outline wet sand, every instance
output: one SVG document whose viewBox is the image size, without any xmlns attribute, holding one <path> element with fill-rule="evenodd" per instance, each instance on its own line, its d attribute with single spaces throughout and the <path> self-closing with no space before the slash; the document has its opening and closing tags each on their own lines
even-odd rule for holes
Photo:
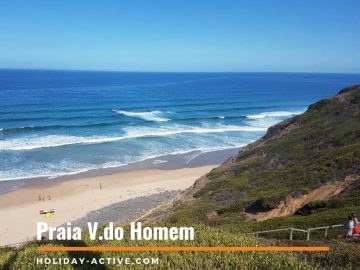
<svg viewBox="0 0 360 270">
<path fill-rule="evenodd" d="M 228 158 L 235 155 L 239 152 L 239 148 L 232 148 L 206 152 L 197 151 L 197 150 L 181 154 L 166 155 L 141 161 L 118 167 L 96 169 L 74 174 L 48 178 L 46 177 L 31 178 L 27 179 L 9 180 L 0 181 L 0 194 L 13 191 L 21 188 L 34 187 L 40 187 L 44 185 L 58 183 L 66 181 L 70 181 L 77 179 L 100 177 L 106 175 L 111 175 L 116 173 L 136 170 L 151 169 L 171 170 L 178 169 L 199 167 L 209 165 L 216 165 L 220 164 Z"/>
</svg>

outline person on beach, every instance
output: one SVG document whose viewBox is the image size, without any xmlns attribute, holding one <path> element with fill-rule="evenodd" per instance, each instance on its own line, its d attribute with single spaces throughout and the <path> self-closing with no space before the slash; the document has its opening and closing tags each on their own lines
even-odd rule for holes
<svg viewBox="0 0 360 270">
<path fill-rule="evenodd" d="M 351 216 L 354 223 L 353 233 L 353 237 L 358 238 L 360 234 L 360 226 L 359 222 L 354 213 L 352 213 Z"/>
<path fill-rule="evenodd" d="M 359 225 L 359 222 L 354 213 L 351 213 L 351 216 L 354 222 L 354 225 Z"/>
<path fill-rule="evenodd" d="M 354 226 L 355 228 L 354 224 L 355 224 L 353 219 L 352 216 L 353 215 L 348 215 L 347 227 L 347 231 L 345 237 L 346 238 L 352 238 L 353 234 Z"/>
</svg>

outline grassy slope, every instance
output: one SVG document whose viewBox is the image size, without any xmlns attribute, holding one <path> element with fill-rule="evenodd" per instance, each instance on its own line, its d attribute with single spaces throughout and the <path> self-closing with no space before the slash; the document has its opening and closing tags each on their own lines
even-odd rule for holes
<svg viewBox="0 0 360 270">
<path fill-rule="evenodd" d="M 305 228 L 315 226 L 343 222 L 346 214 L 351 211 L 360 213 L 360 183 L 355 183 L 337 197 L 322 203 L 313 203 L 305 207 L 311 215 L 279 218 L 259 223 L 253 223 L 243 225 L 243 212 L 259 212 L 273 209 L 288 196 L 295 197 L 306 193 L 330 181 L 342 181 L 347 175 L 360 175 L 360 86 L 345 89 L 333 98 L 322 100 L 310 106 L 307 112 L 286 121 L 269 129 L 268 133 L 260 140 L 242 150 L 238 157 L 230 164 L 215 169 L 207 175 L 208 183 L 193 196 L 197 199 L 189 205 L 185 203 L 178 203 L 175 208 L 176 213 L 169 218 L 170 222 L 204 222 L 214 225 L 233 226 L 238 223 L 237 229 L 246 228 L 267 228 L 292 225 Z M 216 212 L 217 216 L 209 221 L 204 216 L 211 212 Z"/>
<path fill-rule="evenodd" d="M 336 98 L 322 100 L 310 106 L 307 112 L 282 123 L 270 129 L 267 136 L 242 150 L 233 164 L 226 164 L 214 170 L 207 175 L 207 182 L 205 186 L 194 194 L 195 200 L 191 202 L 191 206 L 186 202 L 177 202 L 173 210 L 176 212 L 169 217 L 168 221 L 176 223 L 205 223 L 211 226 L 224 229 L 232 233 L 247 232 L 292 227 L 307 229 L 313 227 L 344 223 L 348 213 L 354 212 L 360 215 L 360 182 L 357 181 L 337 196 L 325 201 L 314 201 L 301 208 L 296 215 L 275 218 L 261 222 L 245 221 L 243 213 L 246 211 L 250 212 L 267 211 L 277 206 L 288 195 L 295 197 L 308 192 L 330 181 L 340 181 L 349 175 L 360 175 L 360 86 L 355 86 L 342 90 Z M 343 228 L 329 230 L 327 240 L 324 240 L 324 231 L 312 232 L 311 240 L 321 239 L 321 242 L 312 241 L 308 242 L 299 240 L 291 241 L 282 240 L 279 244 L 288 245 L 332 245 L 331 253 L 311 253 L 299 255 L 322 269 L 360 269 L 359 264 L 360 258 L 359 243 L 348 243 L 337 239 L 339 235 L 343 233 Z M 267 236 L 285 240 L 289 237 L 288 233 L 275 233 Z M 305 233 L 294 233 L 294 239 L 305 239 Z M 217 213 L 210 219 L 205 216 L 210 213 Z"/>
<path fill-rule="evenodd" d="M 94 257 L 129 257 L 133 258 L 160 257 L 160 265 L 137 266 L 139 265 L 122 266 L 128 269 L 245 269 L 301 269 L 305 270 L 316 269 L 304 261 L 300 261 L 292 254 L 281 253 L 227 252 L 123 252 L 75 252 L 70 253 L 60 252 L 40 253 L 36 251 L 37 245 L 74 245 L 78 246 L 101 245 L 112 245 L 123 246 L 132 245 L 157 246 L 162 245 L 171 246 L 175 245 L 186 246 L 253 246 L 259 244 L 256 240 L 245 236 L 241 234 L 234 234 L 204 225 L 198 225 L 195 227 L 196 235 L 196 241 L 156 241 L 141 241 L 131 242 L 126 240 L 122 241 L 101 242 L 91 241 L 86 237 L 83 242 L 69 242 L 65 243 L 62 241 L 58 243 L 54 242 L 51 243 L 47 242 L 40 243 L 32 242 L 27 245 L 17 252 L 11 251 L 0 251 L 0 269 L 22 270 L 43 269 L 73 269 L 72 265 L 59 267 L 55 265 L 48 266 L 35 264 L 36 258 L 43 257 L 68 257 L 72 258 L 81 257 L 89 258 L 90 260 Z M 85 265 L 83 266 L 77 266 L 75 269 L 119 269 L 119 266 L 113 265 L 108 265 L 103 267 L 95 266 Z"/>
</svg>

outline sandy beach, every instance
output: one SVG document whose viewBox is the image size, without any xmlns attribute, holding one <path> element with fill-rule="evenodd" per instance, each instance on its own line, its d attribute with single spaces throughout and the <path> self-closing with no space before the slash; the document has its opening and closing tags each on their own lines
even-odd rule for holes
<svg viewBox="0 0 360 270">
<path fill-rule="evenodd" d="M 158 194 L 176 194 L 174 193 L 165 193 L 169 191 L 183 190 L 192 185 L 196 179 L 210 171 L 215 165 L 206 165 L 206 166 L 168 170 L 154 169 L 148 169 L 114 173 L 110 175 L 87 177 L 83 178 L 40 185 L 24 187 L 12 192 L 0 194 L 0 245 L 9 245 L 33 239 L 36 233 L 36 223 L 40 221 L 45 221 L 51 226 L 58 226 L 62 224 L 83 218 L 89 213 L 98 210 L 105 209 L 110 206 L 123 201 L 127 201 L 131 203 L 131 199 Z M 54 208 L 55 214 L 50 218 L 46 218 L 40 214 L 40 210 L 49 210 Z M 165 195 L 163 199 L 170 199 L 169 195 Z M 137 207 L 141 207 L 141 203 L 137 203 Z"/>
</svg>

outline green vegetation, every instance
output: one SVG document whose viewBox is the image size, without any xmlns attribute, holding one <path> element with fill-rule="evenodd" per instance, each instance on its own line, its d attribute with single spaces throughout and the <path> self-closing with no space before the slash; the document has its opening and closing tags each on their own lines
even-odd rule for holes
<svg viewBox="0 0 360 270">
<path fill-rule="evenodd" d="M 324 252 L 304 253 L 298 256 L 302 259 L 306 260 L 317 268 L 329 270 L 355 270 L 359 269 L 360 254 L 359 253 L 359 243 L 344 242 L 344 241 L 335 240 L 333 241 L 325 241 L 320 244 L 331 246 L 330 252 Z M 308 246 L 315 245 L 320 243 L 316 243 L 304 241 L 294 241 L 290 242 L 278 241 L 277 244 L 280 245 L 285 245 Z"/>
<path fill-rule="evenodd" d="M 345 89 L 338 95 L 333 98 L 322 100 L 310 106 L 306 112 L 272 127 L 264 137 L 241 151 L 235 161 L 230 164 L 216 168 L 207 175 L 208 181 L 206 185 L 195 193 L 196 202 L 189 207 L 186 203 L 177 205 L 175 214 L 170 217 L 170 221 L 177 222 L 201 221 L 206 223 L 223 224 L 232 218 L 238 222 L 244 221 L 244 212 L 253 213 L 268 211 L 276 207 L 289 196 L 295 198 L 307 193 L 329 182 L 342 181 L 349 176 L 359 176 L 360 166 L 360 86 Z M 346 191 L 323 205 L 322 211 L 329 211 L 341 213 L 341 218 L 337 215 L 332 215 L 332 219 L 326 222 L 336 223 L 343 222 L 349 209 L 342 209 L 346 206 L 354 206 L 354 212 L 359 204 L 359 187 L 354 183 Z M 218 213 L 209 223 L 206 216 L 209 211 Z M 311 218 L 317 221 L 321 221 L 322 215 L 319 211 L 318 218 Z"/>
<path fill-rule="evenodd" d="M 16 251 L 11 249 L 5 248 L 0 248 L 0 269 L 9 269 L 9 265 L 12 264 L 16 256 Z"/>
<path fill-rule="evenodd" d="M 232 163 L 228 162 L 207 174 L 207 182 L 205 186 L 194 193 L 195 201 L 178 203 L 168 221 L 178 223 L 201 222 L 233 233 L 258 231 L 292 227 L 302 229 L 339 224 L 344 224 L 348 214 L 354 212 L 360 217 L 360 85 L 342 90 L 336 97 L 322 100 L 310 106 L 306 112 L 270 128 L 268 132 L 262 139 L 243 149 Z M 270 239 L 283 239 L 281 244 L 328 244 L 333 247 L 331 252 L 326 254 L 316 253 L 298 255 L 308 260 L 314 265 L 323 269 L 357 269 L 360 260 L 359 243 L 347 243 L 337 238 L 344 233 L 344 227 L 329 229 L 326 238 L 324 230 L 311 232 L 311 241 L 306 242 L 306 233 L 295 232 L 292 238 L 297 241 L 288 241 L 289 232 L 278 232 L 261 236 Z M 329 182 L 342 181 L 349 176 L 356 180 L 336 196 L 326 200 L 313 201 L 303 206 L 293 215 L 274 218 L 258 222 L 248 220 L 246 214 L 264 212 L 275 208 L 288 197 L 297 198 Z"/>
<path fill-rule="evenodd" d="M 105 242 L 90 241 L 87 236 L 82 242 L 51 242 L 47 241 L 39 242 L 32 242 L 17 251 L 6 251 L 3 256 L 0 252 L 0 269 L 21 270 L 44 269 L 118 269 L 120 266 L 112 265 L 100 266 L 92 265 L 65 266 L 47 265 L 36 265 L 36 258 L 47 257 L 61 258 L 62 257 L 79 258 L 84 257 L 90 259 L 104 257 L 127 257 L 134 258 L 158 257 L 161 262 L 157 265 L 132 265 L 122 266 L 128 269 L 245 269 L 292 269 L 307 270 L 316 269 L 305 261 L 299 260 L 293 254 L 268 252 L 200 252 L 134 252 L 68 252 L 52 252 L 42 253 L 35 250 L 40 245 L 71 245 L 78 246 L 101 245 L 131 246 L 135 245 L 140 246 L 171 246 L 175 245 L 186 246 L 249 246 L 260 245 L 254 238 L 247 237 L 242 234 L 234 234 L 207 226 L 195 225 L 196 237 L 196 241 L 130 241 L 128 240 Z M 16 253 L 15 259 L 11 257 L 10 253 Z"/>
</svg>

